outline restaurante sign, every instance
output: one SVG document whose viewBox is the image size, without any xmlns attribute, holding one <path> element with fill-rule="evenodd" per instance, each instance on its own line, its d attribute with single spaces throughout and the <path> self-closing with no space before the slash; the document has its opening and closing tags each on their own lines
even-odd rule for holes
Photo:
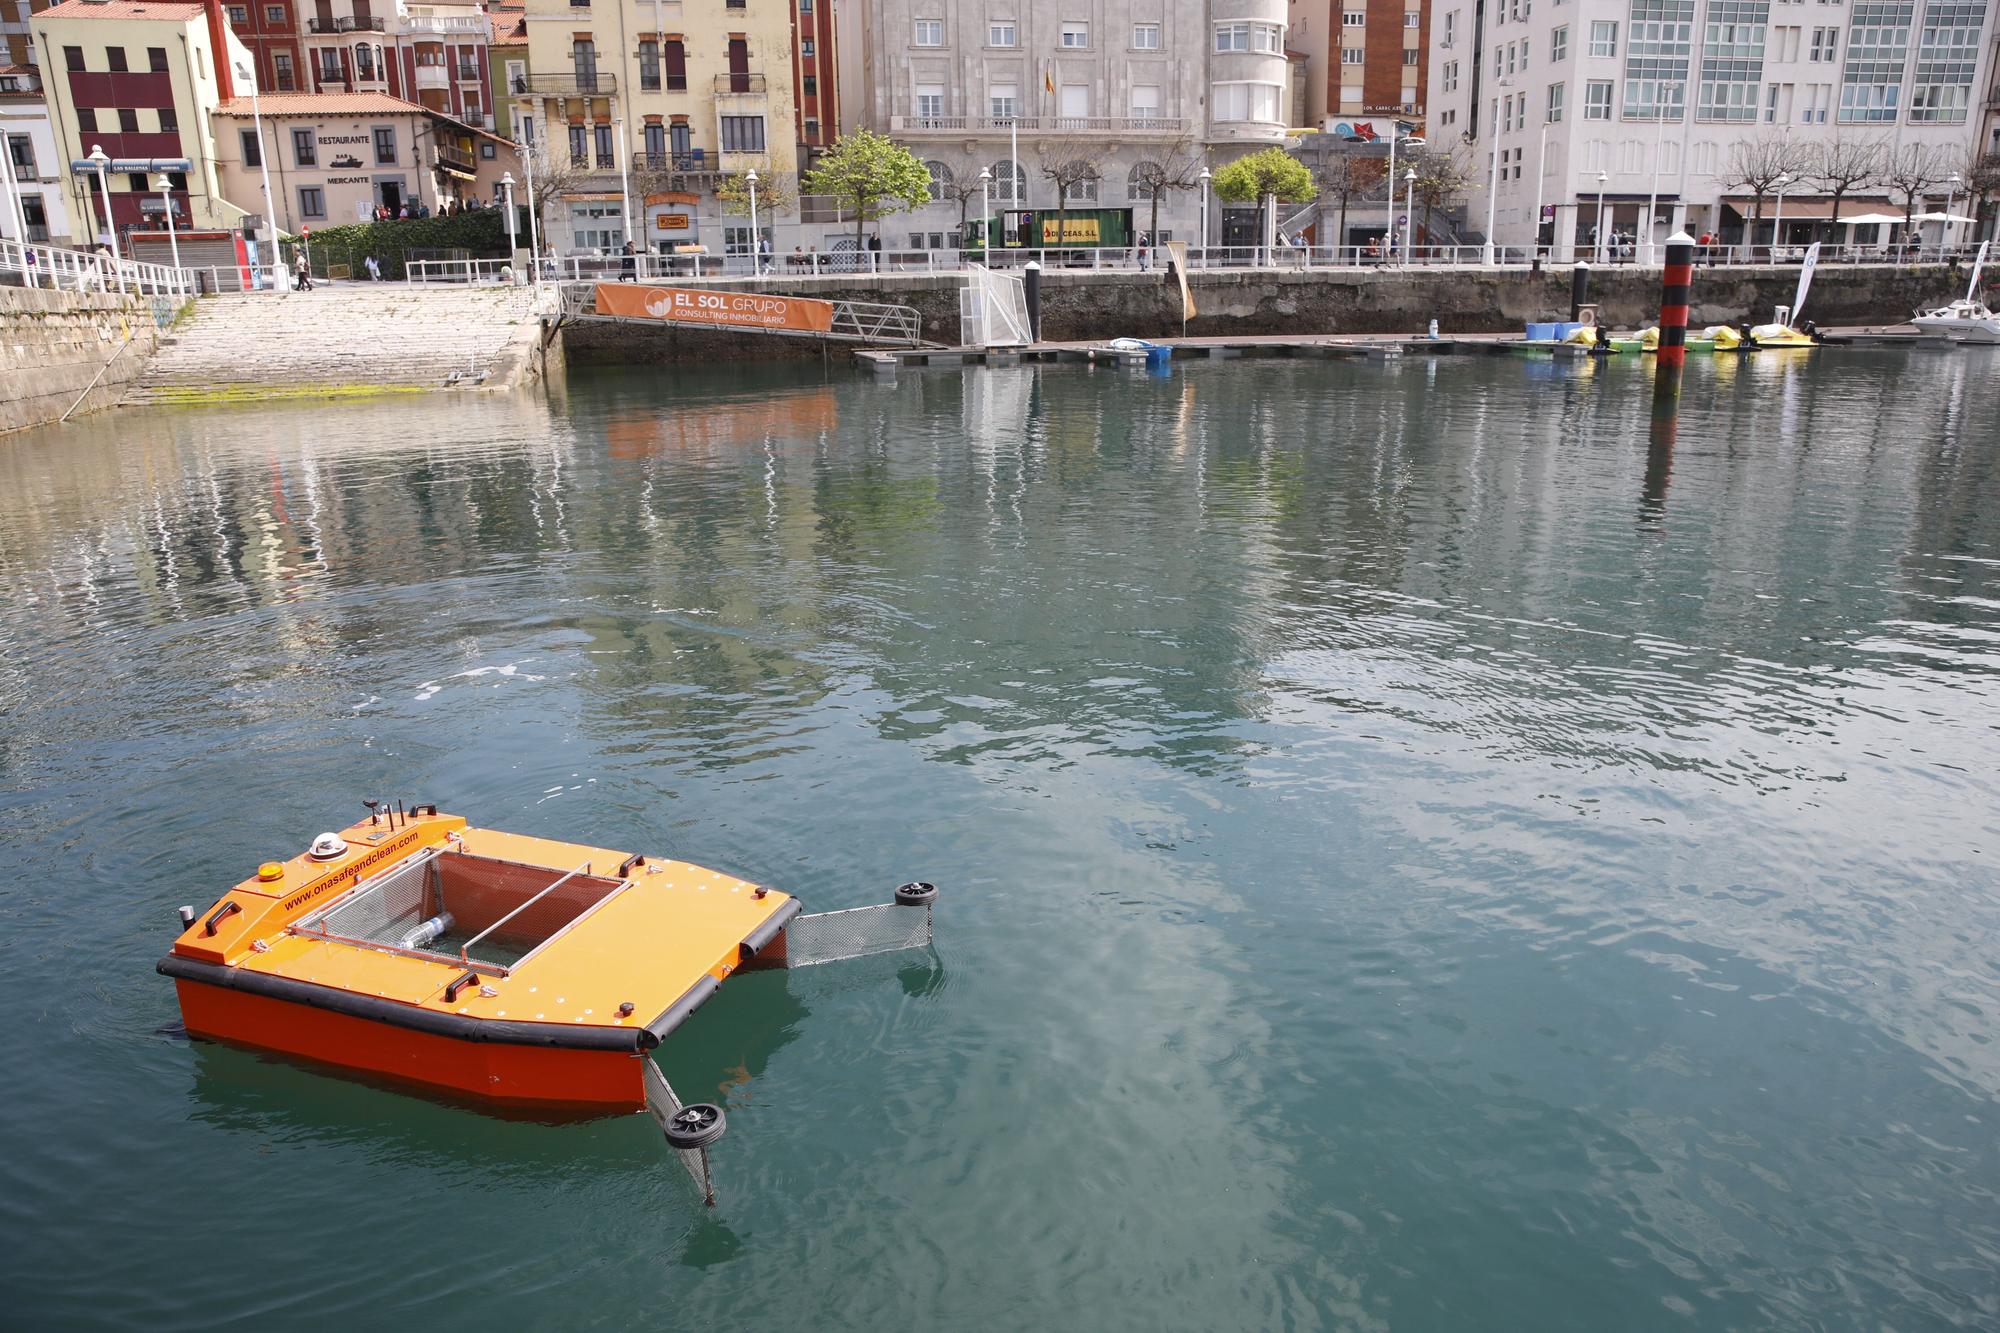
<svg viewBox="0 0 2000 1333">
<path fill-rule="evenodd" d="M 596 289 L 596 308 L 599 315 L 744 328 L 825 333 L 831 329 L 834 304 L 824 301 L 763 294 L 647 286 L 624 283 L 599 283 Z"/>
</svg>

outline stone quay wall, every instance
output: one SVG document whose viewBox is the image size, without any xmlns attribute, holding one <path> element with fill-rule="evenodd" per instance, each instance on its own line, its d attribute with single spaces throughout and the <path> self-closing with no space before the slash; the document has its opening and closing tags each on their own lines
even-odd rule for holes
<svg viewBox="0 0 2000 1333">
<path fill-rule="evenodd" d="M 0 285 L 0 385 L 0 431 L 11 431 L 57 421 L 96 379 L 78 414 L 117 404 L 125 386 L 143 372 L 159 340 L 161 322 L 172 322 L 179 300 L 113 293 L 73 292 Z"/>
<path fill-rule="evenodd" d="M 1561 266 L 1536 273 L 1515 269 L 1216 271 L 1194 273 L 1189 281 L 1198 313 L 1184 328 L 1190 336 L 1412 334 L 1425 332 L 1434 317 L 1442 334 L 1523 332 L 1525 323 L 1568 318 L 1571 269 Z M 1043 337 L 1049 341 L 1094 341 L 1120 336 L 1159 338 L 1182 335 L 1178 290 L 1162 272 L 1051 270 L 1043 274 Z M 1937 266 L 1827 265 L 1817 269 L 1806 312 L 1819 325 L 1892 324 L 1907 319 L 1919 305 L 1937 304 L 1963 292 L 1964 275 Z M 565 328 L 565 352 L 578 363 L 821 356 L 820 346 L 805 340 L 626 324 L 580 323 Z M 675 281 L 671 284 L 914 306 L 920 312 L 927 340 L 957 344 L 960 277 L 939 273 Z M 1775 306 L 1791 302 L 1799 279 L 1796 265 L 1697 269 L 1690 325 L 1770 321 Z M 1610 265 L 1593 270 L 1588 299 L 1599 304 L 1601 321 L 1617 328 L 1641 328 L 1656 321 L 1660 271 Z"/>
</svg>

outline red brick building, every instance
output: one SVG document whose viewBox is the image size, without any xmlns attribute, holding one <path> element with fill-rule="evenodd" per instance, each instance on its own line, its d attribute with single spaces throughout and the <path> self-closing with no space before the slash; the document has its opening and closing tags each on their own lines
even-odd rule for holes
<svg viewBox="0 0 2000 1333">
<path fill-rule="evenodd" d="M 1309 57 L 1307 103 L 1308 119 L 1326 129 L 1346 128 L 1364 136 L 1387 136 L 1396 120 L 1422 122 L 1428 98 L 1428 62 L 1431 0 L 1292 0 L 1288 44 L 1306 51 Z"/>
<path fill-rule="evenodd" d="M 801 169 L 805 169 L 810 150 L 830 146 L 839 134 L 839 104 L 834 5 L 831 0 L 796 0 L 792 7 L 794 96 Z"/>
<path fill-rule="evenodd" d="M 299 18 L 294 0 L 226 0 L 224 10 L 232 31 L 252 53 L 259 90 L 263 92 L 289 92 L 301 90 L 304 59 L 299 34 Z"/>
</svg>

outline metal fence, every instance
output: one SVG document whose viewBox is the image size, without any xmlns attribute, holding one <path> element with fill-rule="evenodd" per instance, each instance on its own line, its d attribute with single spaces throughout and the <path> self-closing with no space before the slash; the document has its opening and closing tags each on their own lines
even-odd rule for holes
<svg viewBox="0 0 2000 1333">
<path fill-rule="evenodd" d="M 87 252 L 0 239 L 0 284 L 58 290 L 116 292 L 165 296 L 189 296 L 197 291 L 194 270 L 111 256 L 101 252 Z"/>
</svg>

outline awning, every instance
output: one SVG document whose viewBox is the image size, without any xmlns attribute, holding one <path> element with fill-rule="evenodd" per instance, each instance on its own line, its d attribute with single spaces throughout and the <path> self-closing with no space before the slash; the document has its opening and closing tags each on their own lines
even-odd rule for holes
<svg viewBox="0 0 2000 1333">
<path fill-rule="evenodd" d="M 1783 218 L 1788 221 L 1830 220 L 1834 215 L 1831 198 L 1799 197 L 1788 194 L 1783 199 Z M 1841 225 L 1846 225 L 1854 216 L 1879 210 L 1891 204 L 1886 198 L 1849 196 L 1841 200 Z M 1743 219 L 1753 216 L 1754 202 L 1746 198 L 1729 198 L 1722 201 L 1725 206 L 1735 210 Z M 1762 202 L 1762 217 L 1768 221 L 1777 214 L 1777 197 L 1774 193 L 1765 196 Z"/>
<path fill-rule="evenodd" d="M 624 196 L 617 192 L 565 192 L 560 197 L 566 202 L 624 202 Z"/>
<path fill-rule="evenodd" d="M 436 168 L 444 174 L 468 182 L 476 182 L 477 178 L 475 173 L 469 172 L 440 162 Z"/>
<path fill-rule="evenodd" d="M 1929 223 L 1971 224 L 1976 223 L 1977 219 L 1960 215 L 1952 214 L 1940 211 L 1920 214 L 1915 217 L 1915 222 Z"/>
</svg>

